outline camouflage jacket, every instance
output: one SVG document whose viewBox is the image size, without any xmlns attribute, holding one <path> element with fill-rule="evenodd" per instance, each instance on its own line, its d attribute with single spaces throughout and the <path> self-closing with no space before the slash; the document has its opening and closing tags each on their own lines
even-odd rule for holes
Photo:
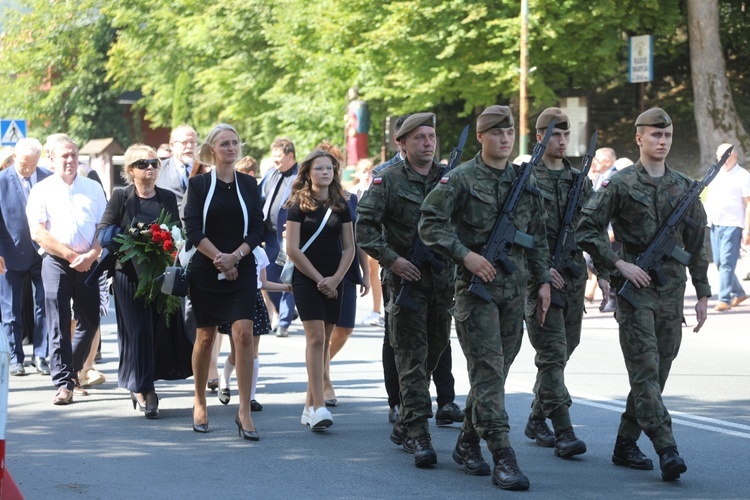
<svg viewBox="0 0 750 500">
<path fill-rule="evenodd" d="M 378 261 L 385 271 L 385 279 L 393 278 L 389 268 L 399 257 L 407 258 L 417 237 L 417 227 L 420 216 L 420 207 L 428 191 L 434 186 L 437 179 L 442 175 L 444 168 L 434 160 L 429 173 L 426 178 L 414 171 L 406 160 L 402 160 L 381 171 L 380 177 L 375 177 L 370 187 L 364 194 L 357 207 L 358 215 L 356 226 L 356 238 L 359 246 L 369 255 Z M 423 279 L 413 285 L 420 288 L 436 286 L 445 287 L 453 278 L 453 265 L 445 259 L 445 269 L 441 272 L 436 272 L 428 263 L 419 268 Z"/>
<path fill-rule="evenodd" d="M 661 225 L 667 218 L 692 181 L 688 177 L 667 167 L 665 175 L 660 178 L 651 178 L 639 160 L 635 165 L 623 169 L 602 184 L 601 188 L 592 195 L 582 210 L 583 214 L 577 229 L 577 239 L 579 246 L 600 260 L 613 272 L 615 262 L 621 258 L 628 262 L 634 263 L 640 253 L 646 249 Z M 682 222 L 675 235 L 676 243 L 692 255 L 690 274 L 698 297 L 710 296 L 711 292 L 707 277 L 708 262 L 704 246 L 706 215 L 702 204 L 698 199 L 686 214 L 697 223 L 693 229 Z M 662 267 L 670 282 L 660 287 L 652 280 L 650 286 L 661 290 L 679 287 L 687 281 L 685 266 L 670 258 Z M 618 255 L 611 250 L 607 229 L 610 219 L 616 240 L 623 243 L 622 256 Z"/>
<path fill-rule="evenodd" d="M 553 258 L 561 232 L 563 220 L 567 206 L 569 196 L 573 186 L 581 172 L 571 167 L 569 160 L 563 159 L 565 167 L 560 176 L 554 175 L 544 163 L 540 162 L 534 169 L 534 173 L 544 206 L 547 217 L 546 222 L 546 230 L 550 256 Z M 593 187 L 590 179 L 585 178 L 579 200 L 579 210 L 589 198 L 593 191 Z M 582 252 L 578 252 L 573 262 L 582 272 L 577 281 L 587 281 L 586 266 Z M 577 226 L 580 216 L 580 211 L 575 218 L 573 227 Z M 572 275 L 564 274 L 565 280 L 574 279 Z"/>
<path fill-rule="evenodd" d="M 471 274 L 463 265 L 463 258 L 471 251 L 481 253 L 501 212 L 517 173 L 517 167 L 509 162 L 504 170 L 499 171 L 485 165 L 480 152 L 471 160 L 457 167 L 443 177 L 438 185 L 427 197 L 422 205 L 422 216 L 419 226 L 420 235 L 425 244 L 450 258 L 458 265 L 458 278 L 467 281 L 471 279 Z M 541 200 L 525 193 L 511 218 L 517 229 L 534 236 L 534 248 L 526 251 L 522 248 L 514 245 L 509 256 L 520 270 L 509 277 L 497 264 L 496 284 L 526 285 L 530 271 L 535 283 L 549 282 L 550 260 L 545 227 L 546 216 Z M 535 185 L 533 174 L 528 184 Z"/>
</svg>

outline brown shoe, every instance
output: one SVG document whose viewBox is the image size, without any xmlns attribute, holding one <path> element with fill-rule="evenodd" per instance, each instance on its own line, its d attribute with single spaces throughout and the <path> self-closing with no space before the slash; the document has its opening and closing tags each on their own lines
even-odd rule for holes
<svg viewBox="0 0 750 500">
<path fill-rule="evenodd" d="M 67 405 L 73 402 L 73 392 L 69 390 L 65 387 L 60 387 L 53 401 L 53 405 Z"/>
<path fill-rule="evenodd" d="M 720 301 L 714 308 L 715 311 L 722 312 L 731 310 L 731 308 L 730 304 L 726 303 L 727 302 Z"/>
<path fill-rule="evenodd" d="M 744 301 L 748 298 L 747 295 L 741 295 L 743 296 L 738 296 L 733 298 L 731 302 L 731 307 L 736 307 L 738 306 Z"/>
<path fill-rule="evenodd" d="M 76 395 L 81 396 L 88 396 L 89 392 L 82 387 L 79 383 L 76 383 L 72 392 Z"/>
</svg>

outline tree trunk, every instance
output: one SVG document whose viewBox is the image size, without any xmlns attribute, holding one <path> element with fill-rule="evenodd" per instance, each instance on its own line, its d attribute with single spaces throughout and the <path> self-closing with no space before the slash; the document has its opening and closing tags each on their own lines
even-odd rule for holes
<svg viewBox="0 0 750 500">
<path fill-rule="evenodd" d="M 702 170 L 706 169 L 710 164 L 716 161 L 715 153 L 718 146 L 723 143 L 734 144 L 741 161 L 750 150 L 750 140 L 737 113 L 726 74 L 726 66 L 721 45 L 719 30 L 719 9 L 718 0 L 687 0 L 691 72 L 694 96 L 694 112 L 699 142 Z"/>
</svg>

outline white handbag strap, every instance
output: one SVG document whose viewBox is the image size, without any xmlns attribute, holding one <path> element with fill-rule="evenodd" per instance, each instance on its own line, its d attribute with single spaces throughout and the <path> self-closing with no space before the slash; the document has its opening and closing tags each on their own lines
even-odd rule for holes
<svg viewBox="0 0 750 500">
<path fill-rule="evenodd" d="M 247 237 L 248 229 L 248 214 L 246 205 L 242 197 L 240 192 L 236 169 L 234 172 L 236 189 L 239 201 L 243 214 L 244 222 L 244 226 L 243 239 Z"/>
<path fill-rule="evenodd" d="M 301 252 L 304 253 L 307 249 L 313 242 L 323 229 L 327 222 L 332 212 L 332 208 L 329 207 L 320 225 L 317 230 L 301 249 Z"/>
</svg>

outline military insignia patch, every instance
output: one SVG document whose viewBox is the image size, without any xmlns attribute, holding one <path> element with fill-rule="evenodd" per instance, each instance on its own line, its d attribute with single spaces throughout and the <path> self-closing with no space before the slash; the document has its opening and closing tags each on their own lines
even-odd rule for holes
<svg viewBox="0 0 750 500">
<path fill-rule="evenodd" d="M 377 178 L 373 178 L 372 183 L 374 185 L 378 185 L 382 184 L 383 178 L 381 177 L 375 177 Z"/>
<path fill-rule="evenodd" d="M 440 180 L 439 182 L 442 184 L 447 184 L 449 180 L 449 177 L 447 176 L 443 176 Z"/>
<path fill-rule="evenodd" d="M 605 188 L 609 183 L 610 182 L 609 179 L 605 179 L 601 184 L 600 188 Z"/>
</svg>

